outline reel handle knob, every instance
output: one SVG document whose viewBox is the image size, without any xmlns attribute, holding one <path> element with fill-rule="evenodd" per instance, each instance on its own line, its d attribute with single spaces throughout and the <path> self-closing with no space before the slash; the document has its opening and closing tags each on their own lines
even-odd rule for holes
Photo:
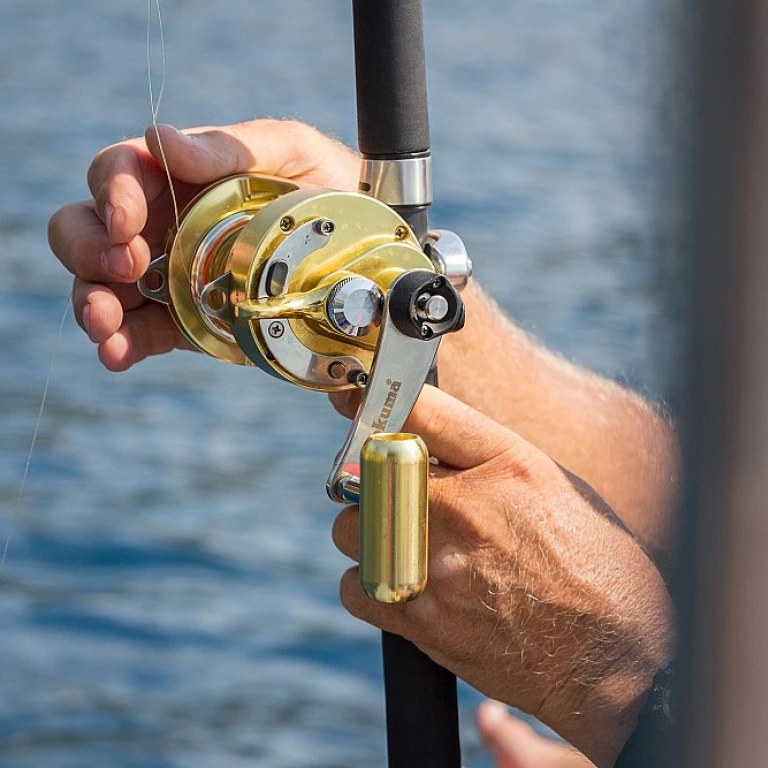
<svg viewBox="0 0 768 768">
<path fill-rule="evenodd" d="M 360 543 L 359 576 L 362 589 L 373 600 L 386 603 L 397 603 L 413 600 L 423 592 L 427 584 L 428 518 L 428 451 L 422 439 L 415 434 L 401 433 L 381 433 L 370 436 L 363 445 L 360 456 Z"/>
</svg>

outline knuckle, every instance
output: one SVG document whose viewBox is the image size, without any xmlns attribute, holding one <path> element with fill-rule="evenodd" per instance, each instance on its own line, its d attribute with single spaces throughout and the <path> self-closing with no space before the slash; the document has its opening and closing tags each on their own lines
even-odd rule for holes
<svg viewBox="0 0 768 768">
<path fill-rule="evenodd" d="M 455 512 L 460 506 L 461 485 L 454 476 L 438 478 L 432 478 L 429 484 L 429 500 L 431 508 L 450 513 Z"/>
<path fill-rule="evenodd" d="M 305 150 L 315 151 L 319 149 L 322 143 L 327 137 L 315 128 L 303 122 L 294 120 L 290 120 L 283 128 L 286 132 L 292 144 Z"/>
<path fill-rule="evenodd" d="M 440 586 L 447 583 L 466 583 L 467 574 L 471 574 L 471 558 L 461 549 L 453 545 L 446 545 L 432 556 L 429 565 L 429 581 L 434 586 Z"/>
<path fill-rule="evenodd" d="M 300 121 L 294 119 L 283 122 L 283 129 L 295 138 L 299 139 L 304 138 L 315 132 L 309 125 Z"/>
<path fill-rule="evenodd" d="M 78 231 L 70 233 L 67 239 L 69 248 L 71 267 L 75 274 L 86 279 L 94 275 L 94 271 L 89 256 L 92 250 L 92 239 L 89 230 L 80 229 Z"/>
<path fill-rule="evenodd" d="M 114 147 L 120 145 L 111 145 L 100 150 L 94 157 L 89 166 L 86 177 L 88 185 L 92 192 L 95 193 L 95 186 L 100 178 L 103 165 L 112 153 Z"/>
<path fill-rule="evenodd" d="M 501 452 L 499 457 L 507 471 L 519 481 L 532 487 L 537 487 L 549 481 L 551 468 L 555 465 L 546 456 L 529 444 L 508 446 Z"/>
</svg>

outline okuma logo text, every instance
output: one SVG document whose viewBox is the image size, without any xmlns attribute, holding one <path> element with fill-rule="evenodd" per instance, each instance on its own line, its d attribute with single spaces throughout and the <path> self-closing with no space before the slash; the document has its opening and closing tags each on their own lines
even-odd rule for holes
<svg viewBox="0 0 768 768">
<path fill-rule="evenodd" d="M 395 381 L 388 379 L 386 383 L 391 386 L 378 418 L 373 423 L 373 428 L 382 432 L 386 431 L 387 425 L 396 401 L 398 393 L 402 384 L 400 381 Z"/>
</svg>

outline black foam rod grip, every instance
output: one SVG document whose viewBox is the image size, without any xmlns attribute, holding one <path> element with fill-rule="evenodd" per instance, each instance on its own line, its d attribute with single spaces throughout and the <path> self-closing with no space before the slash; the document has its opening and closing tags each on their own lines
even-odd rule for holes
<svg viewBox="0 0 768 768">
<path fill-rule="evenodd" d="M 423 153 L 429 150 L 429 133 L 422 8 L 420 0 L 353 0 L 359 150 L 367 157 L 393 157 Z"/>
<path fill-rule="evenodd" d="M 399 636 L 383 632 L 382 639 L 386 700 L 388 768 L 461 768 L 461 755 L 459 731 L 456 677 L 433 661 L 413 644 Z"/>
</svg>

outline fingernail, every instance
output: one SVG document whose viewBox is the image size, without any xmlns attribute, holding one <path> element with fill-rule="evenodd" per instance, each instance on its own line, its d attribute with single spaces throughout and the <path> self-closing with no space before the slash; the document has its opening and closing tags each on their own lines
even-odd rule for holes
<svg viewBox="0 0 768 768">
<path fill-rule="evenodd" d="M 111 204 L 107 203 L 105 207 L 105 222 L 108 233 L 111 238 L 112 235 L 112 217 L 114 212 L 114 208 Z"/>
<path fill-rule="evenodd" d="M 90 337 L 90 312 L 91 308 L 90 304 L 86 304 L 82 312 L 82 323 L 85 331 Z"/>
<path fill-rule="evenodd" d="M 161 127 L 174 135 L 174 136 L 182 139 L 188 137 L 183 132 L 170 124 L 162 123 L 157 127 Z"/>
<path fill-rule="evenodd" d="M 102 254 L 102 264 L 105 271 L 117 277 L 125 278 L 132 275 L 134 267 L 133 261 L 129 249 L 126 245 L 122 244 L 111 247 Z"/>
</svg>

